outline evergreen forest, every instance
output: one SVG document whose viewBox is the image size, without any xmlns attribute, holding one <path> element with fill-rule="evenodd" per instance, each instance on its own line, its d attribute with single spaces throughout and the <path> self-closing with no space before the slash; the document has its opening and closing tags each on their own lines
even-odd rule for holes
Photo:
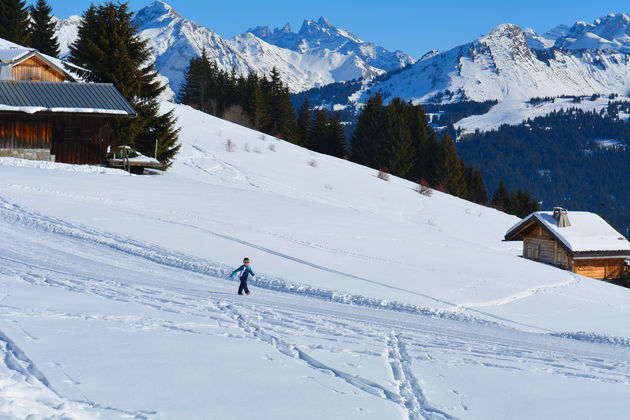
<svg viewBox="0 0 630 420">
<path fill-rule="evenodd" d="M 457 144 L 458 153 L 467 161 L 481 169 L 488 188 L 498 189 L 503 180 L 508 187 L 526 188 L 536 199 L 541 200 L 541 207 L 545 209 L 561 206 L 571 210 L 590 211 L 601 215 L 622 233 L 627 235 L 630 230 L 630 168 L 627 164 L 630 160 L 630 124 L 624 120 L 630 110 L 630 102 L 610 101 L 607 108 L 598 112 L 573 109 L 557 111 L 545 116 L 528 120 L 518 126 L 503 125 L 498 130 L 476 133 L 463 137 Z"/>
</svg>

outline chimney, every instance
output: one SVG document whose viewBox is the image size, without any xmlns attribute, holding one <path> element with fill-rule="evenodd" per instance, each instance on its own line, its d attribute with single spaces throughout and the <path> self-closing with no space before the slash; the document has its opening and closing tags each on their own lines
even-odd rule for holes
<svg viewBox="0 0 630 420">
<path fill-rule="evenodd" d="M 553 212 L 553 217 L 557 222 L 557 226 L 560 227 L 564 227 L 571 226 L 571 225 L 568 218 L 567 210 L 561 207 L 554 207 Z"/>
</svg>

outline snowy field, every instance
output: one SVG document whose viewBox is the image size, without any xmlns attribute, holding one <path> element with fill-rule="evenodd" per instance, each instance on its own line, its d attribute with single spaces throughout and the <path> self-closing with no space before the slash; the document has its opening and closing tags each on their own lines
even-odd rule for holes
<svg viewBox="0 0 630 420">
<path fill-rule="evenodd" d="M 546 116 L 553 112 L 566 111 L 572 109 L 581 110 L 585 112 L 600 112 L 607 109 L 610 100 L 606 97 L 593 100 L 585 99 L 578 103 L 575 103 L 572 98 L 556 98 L 553 102 L 549 101 L 535 105 L 531 105 L 529 101 L 525 102 L 521 101 L 504 101 L 500 102 L 491 108 L 487 113 L 480 115 L 473 115 L 465 118 L 455 123 L 454 126 L 462 130 L 462 134 L 473 133 L 477 130 L 482 131 L 498 130 L 502 124 L 511 125 L 519 125 L 528 119 L 533 119 L 537 117 Z M 624 97 L 614 99 L 617 101 L 628 101 L 630 98 Z M 620 117 L 627 120 L 629 116 L 622 113 Z"/>
<path fill-rule="evenodd" d="M 387 182 L 377 178 L 375 171 L 348 162 L 321 155 L 181 106 L 164 103 L 164 110 L 174 108 L 181 127 L 182 149 L 173 167 L 164 175 L 134 177 L 117 170 L 0 158 L 0 418 L 31 419 L 436 419 L 545 418 L 562 419 L 627 419 L 630 412 L 630 290 L 522 259 L 520 242 L 502 242 L 503 236 L 519 219 L 435 191 L 429 198 L 415 191 L 415 185 L 393 177 Z M 251 296 L 237 296 L 238 281 L 226 277 L 248 256 L 257 278 L 250 282 Z"/>
</svg>

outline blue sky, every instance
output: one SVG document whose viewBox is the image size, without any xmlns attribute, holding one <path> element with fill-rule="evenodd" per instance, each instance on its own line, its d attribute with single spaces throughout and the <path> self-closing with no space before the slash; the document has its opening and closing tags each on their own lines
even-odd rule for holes
<svg viewBox="0 0 630 420">
<path fill-rule="evenodd" d="M 361 1 L 325 0 L 308 1 L 270 0 L 263 1 L 225 0 L 196 1 L 191 0 L 171 0 L 166 2 L 184 17 L 213 30 L 226 39 L 255 26 L 266 25 L 273 29 L 288 22 L 296 32 L 305 19 L 316 20 L 322 15 L 336 26 L 351 32 L 362 40 L 373 42 L 390 50 L 401 50 L 414 57 L 418 58 L 431 49 L 446 50 L 473 40 L 501 23 L 511 23 L 543 33 L 560 23 L 570 25 L 581 20 L 591 23 L 597 18 L 610 13 L 630 13 L 630 3 L 623 1 L 546 0 L 510 1 L 481 0 L 475 1 L 434 0 L 430 1 L 418 0 L 365 0 Z M 90 4 L 91 0 L 48 0 L 55 16 L 65 18 L 73 14 L 81 14 Z M 135 11 L 149 4 L 153 0 L 130 0 L 129 5 L 131 10 Z M 32 4 L 35 0 L 28 0 L 26 4 Z"/>
</svg>

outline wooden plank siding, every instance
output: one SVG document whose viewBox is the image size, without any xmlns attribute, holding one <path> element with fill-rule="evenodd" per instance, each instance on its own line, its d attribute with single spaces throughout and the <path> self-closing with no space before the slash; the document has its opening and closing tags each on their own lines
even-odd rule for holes
<svg viewBox="0 0 630 420">
<path fill-rule="evenodd" d="M 48 149 L 51 147 L 52 133 L 52 122 L 44 119 L 35 119 L 31 117 L 15 115 L 0 115 L 0 148 L 9 149 Z"/>
<path fill-rule="evenodd" d="M 65 116 L 41 115 L 36 114 L 28 116 L 17 114 L 0 114 L 0 149 L 49 149 L 57 162 L 81 164 L 105 164 L 107 147 L 110 133 L 110 118 L 72 114 Z"/>
<path fill-rule="evenodd" d="M 13 76 L 14 80 L 29 81 L 60 82 L 65 81 L 66 77 L 61 73 L 53 68 L 38 57 L 33 56 L 13 66 Z"/>
<path fill-rule="evenodd" d="M 78 118 L 76 116 L 54 117 L 53 122 L 54 129 L 51 150 L 51 155 L 55 155 L 55 161 L 60 162 L 78 164 L 105 164 L 108 141 L 110 133 L 110 121 L 108 118 L 96 117 L 82 117 Z"/>
<path fill-rule="evenodd" d="M 625 273 L 624 259 L 577 259 L 573 260 L 573 269 L 572 271 L 578 274 L 597 279 L 615 279 L 622 278 Z"/>
</svg>

